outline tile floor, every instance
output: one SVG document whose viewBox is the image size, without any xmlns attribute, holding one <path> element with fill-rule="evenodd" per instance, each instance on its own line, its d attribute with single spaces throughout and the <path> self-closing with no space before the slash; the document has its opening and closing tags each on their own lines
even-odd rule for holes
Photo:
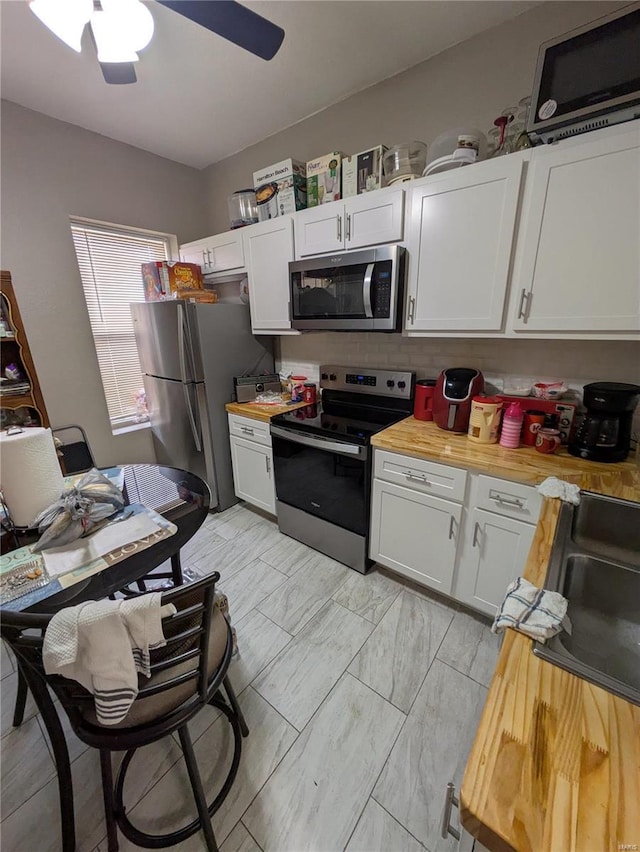
<svg viewBox="0 0 640 852">
<path fill-rule="evenodd" d="M 378 570 L 364 577 L 280 533 L 272 521 L 240 504 L 208 520 L 183 551 L 183 562 L 189 573 L 221 572 L 220 588 L 228 595 L 241 653 L 232 665 L 231 677 L 251 730 L 234 787 L 213 822 L 221 852 L 341 852 L 447 852 L 455 843 L 439 838 L 438 825 L 446 782 L 459 784 L 497 655 L 498 643 L 483 620 Z M 11 728 L 16 679 L 13 660 L 3 646 L 1 661 L 1 845 L 4 852 L 54 852 L 59 849 L 58 801 L 54 766 L 42 724 L 31 701 L 21 728 Z M 139 751 L 130 768 L 125 795 L 132 821 L 148 831 L 167 830 L 195 812 L 177 739 L 169 738 Z M 68 733 L 74 781 L 79 852 L 107 851 L 97 754 Z M 189 725 L 206 787 L 212 792 L 230 752 L 229 728 L 216 710 L 207 708 Z M 206 848 L 200 834 L 180 846 L 181 852 L 197 852 Z M 120 836 L 122 852 L 136 848 Z"/>
</svg>

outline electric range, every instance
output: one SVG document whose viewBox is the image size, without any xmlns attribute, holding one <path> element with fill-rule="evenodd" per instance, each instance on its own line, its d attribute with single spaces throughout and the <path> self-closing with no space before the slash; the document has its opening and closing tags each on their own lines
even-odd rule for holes
<svg viewBox="0 0 640 852">
<path fill-rule="evenodd" d="M 271 424 L 278 524 L 282 532 L 363 573 L 371 566 L 368 553 L 371 470 L 370 436 L 412 414 L 416 374 L 408 371 L 393 371 L 328 365 L 321 367 L 322 402 L 272 417 Z"/>
</svg>

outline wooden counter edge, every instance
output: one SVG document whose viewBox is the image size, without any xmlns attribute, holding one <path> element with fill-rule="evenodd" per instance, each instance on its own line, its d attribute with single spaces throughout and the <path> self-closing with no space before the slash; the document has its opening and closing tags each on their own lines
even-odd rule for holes
<svg viewBox="0 0 640 852">
<path fill-rule="evenodd" d="M 244 403 L 230 402 L 225 404 L 225 410 L 229 413 L 234 414 L 263 422 L 269 422 L 276 415 L 289 412 L 305 406 L 308 404 L 303 402 L 291 404 L 285 403 L 273 406 L 250 403 Z"/>
</svg>

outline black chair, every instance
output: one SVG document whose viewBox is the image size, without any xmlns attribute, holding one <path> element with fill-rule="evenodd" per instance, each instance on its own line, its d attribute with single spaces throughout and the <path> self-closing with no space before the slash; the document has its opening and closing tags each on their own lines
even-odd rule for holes
<svg viewBox="0 0 640 852">
<path fill-rule="evenodd" d="M 51 430 L 55 440 L 58 455 L 64 473 L 68 475 L 85 472 L 95 467 L 95 461 L 85 430 L 79 425 L 71 424 L 66 426 L 58 427 Z"/>
<path fill-rule="evenodd" d="M 167 646 L 151 651 L 151 678 L 141 678 L 139 693 L 125 719 L 117 725 L 103 726 L 97 722 L 93 697 L 76 682 L 59 676 L 49 676 L 44 671 L 42 659 L 43 636 L 52 615 L 0 612 L 0 631 L 21 663 L 24 675 L 42 713 L 56 758 L 63 824 L 63 848 L 72 850 L 75 843 L 70 767 L 63 732 L 47 688 L 54 692 L 68 716 L 74 733 L 87 745 L 99 749 L 109 852 L 118 851 L 118 827 L 132 843 L 149 848 L 161 848 L 181 843 L 198 831 L 203 831 L 208 851 L 218 852 L 210 819 L 229 793 L 239 765 L 242 737 L 248 735 L 248 729 L 227 675 L 232 653 L 232 635 L 226 619 L 214 603 L 215 583 L 220 579 L 217 572 L 195 583 L 165 592 L 161 602 L 176 605 L 177 613 L 162 620 Z M 178 732 L 199 817 L 178 830 L 162 835 L 151 835 L 136 828 L 127 817 L 123 794 L 126 772 L 137 749 L 173 733 Z M 207 804 L 187 724 L 207 704 L 217 707 L 231 723 L 234 740 L 233 758 L 228 774 L 212 802 Z M 126 751 L 114 782 L 110 753 L 114 751 Z"/>
</svg>

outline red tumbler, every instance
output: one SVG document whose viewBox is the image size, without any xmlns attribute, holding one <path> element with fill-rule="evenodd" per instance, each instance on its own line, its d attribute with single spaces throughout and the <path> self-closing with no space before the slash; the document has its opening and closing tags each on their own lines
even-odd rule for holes
<svg viewBox="0 0 640 852">
<path fill-rule="evenodd" d="M 429 421 L 433 420 L 433 398 L 436 384 L 436 380 L 418 380 L 415 387 L 414 416 L 417 420 Z"/>
</svg>

